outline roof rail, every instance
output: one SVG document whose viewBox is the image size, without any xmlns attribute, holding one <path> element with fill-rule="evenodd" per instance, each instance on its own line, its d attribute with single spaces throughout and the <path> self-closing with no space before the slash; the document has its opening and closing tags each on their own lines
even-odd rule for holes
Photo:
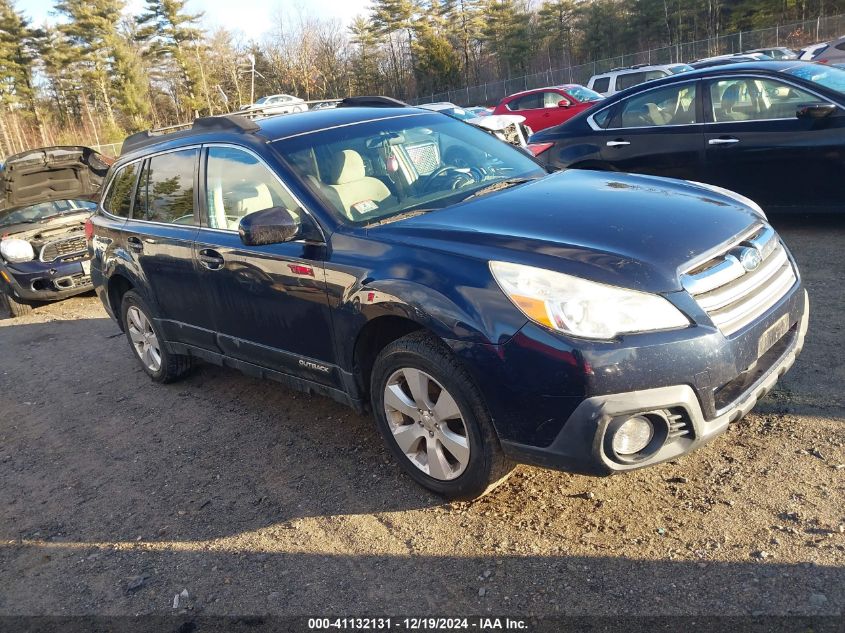
<svg viewBox="0 0 845 633">
<path fill-rule="evenodd" d="M 183 124 L 138 132 L 127 137 L 123 142 L 121 150 L 121 155 L 128 153 L 159 142 L 164 139 L 168 140 L 190 136 L 197 133 L 209 131 L 225 131 L 245 133 L 256 133 L 260 128 L 255 122 L 235 114 L 222 115 L 198 118 L 190 124 Z"/>
<path fill-rule="evenodd" d="M 357 96 L 353 97 L 347 97 L 340 102 L 337 107 L 411 107 L 407 103 L 396 99 L 384 96 Z"/>
</svg>

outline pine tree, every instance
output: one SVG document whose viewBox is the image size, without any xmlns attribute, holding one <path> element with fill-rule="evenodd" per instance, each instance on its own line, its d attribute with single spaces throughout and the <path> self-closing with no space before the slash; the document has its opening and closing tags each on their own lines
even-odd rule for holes
<svg viewBox="0 0 845 633">
<path fill-rule="evenodd" d="M 171 84 L 176 100 L 176 108 L 185 117 L 199 117 L 199 110 L 207 106 L 209 100 L 207 86 L 203 85 L 203 68 L 198 50 L 199 42 L 205 38 L 197 25 L 202 14 L 190 14 L 185 11 L 186 0 L 146 0 L 146 12 L 137 19 L 139 27 L 137 37 L 148 45 L 148 53 L 152 60 L 169 68 L 171 76 Z"/>
<path fill-rule="evenodd" d="M 31 69 L 34 57 L 32 46 L 32 35 L 27 20 L 18 12 L 9 0 L 0 0 L 0 103 L 8 107 L 21 108 L 35 117 L 35 93 L 33 86 Z"/>
</svg>

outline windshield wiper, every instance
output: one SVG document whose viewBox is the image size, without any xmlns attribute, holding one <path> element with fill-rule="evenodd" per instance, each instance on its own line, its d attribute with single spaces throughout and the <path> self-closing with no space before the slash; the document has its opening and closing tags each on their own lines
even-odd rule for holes
<svg viewBox="0 0 845 633">
<path fill-rule="evenodd" d="M 535 177 L 519 177 L 517 178 L 513 178 L 501 180 L 490 184 L 477 190 L 463 199 L 462 201 L 466 201 L 478 197 L 497 191 L 528 182 L 538 179 Z"/>
<path fill-rule="evenodd" d="M 372 222 L 364 225 L 364 228 L 369 228 L 378 226 L 413 217 L 424 214 L 435 209 L 427 208 L 425 209 L 415 209 L 399 213 L 398 214 L 375 220 Z"/>
</svg>

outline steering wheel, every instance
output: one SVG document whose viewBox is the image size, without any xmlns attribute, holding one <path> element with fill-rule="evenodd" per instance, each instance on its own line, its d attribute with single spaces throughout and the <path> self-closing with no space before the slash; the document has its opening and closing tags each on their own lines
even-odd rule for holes
<svg viewBox="0 0 845 633">
<path fill-rule="evenodd" d="M 448 187 L 455 190 L 460 183 L 460 181 L 466 180 L 465 184 L 478 181 L 476 177 L 471 171 L 465 168 L 460 168 L 450 165 L 445 165 L 436 169 L 421 182 L 420 187 L 422 193 L 430 193 L 436 189 L 434 186 L 438 179 L 443 177 L 451 173 L 452 181 Z"/>
</svg>

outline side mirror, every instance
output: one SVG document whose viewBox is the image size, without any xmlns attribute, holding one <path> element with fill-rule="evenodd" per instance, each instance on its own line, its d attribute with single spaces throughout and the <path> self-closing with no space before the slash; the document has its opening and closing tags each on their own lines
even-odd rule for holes
<svg viewBox="0 0 845 633">
<path fill-rule="evenodd" d="M 821 119 L 829 116 L 835 112 L 837 108 L 834 104 L 825 103 L 821 104 L 813 104 L 801 106 L 798 109 L 795 116 L 800 119 Z"/>
<path fill-rule="evenodd" d="M 558 103 L 558 107 L 565 108 L 569 107 L 570 106 L 570 102 L 569 101 L 565 99 L 561 99 Z"/>
<path fill-rule="evenodd" d="M 300 226 L 285 207 L 273 207 L 246 215 L 239 221 L 238 230 L 242 242 L 248 246 L 256 246 L 288 242 L 298 238 L 300 231 Z"/>
</svg>

